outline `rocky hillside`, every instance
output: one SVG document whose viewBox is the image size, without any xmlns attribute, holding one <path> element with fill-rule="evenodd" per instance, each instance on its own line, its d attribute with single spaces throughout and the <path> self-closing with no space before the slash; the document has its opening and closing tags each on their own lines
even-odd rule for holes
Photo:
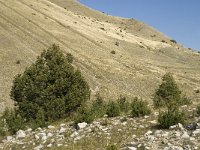
<svg viewBox="0 0 200 150">
<path fill-rule="evenodd" d="M 64 53 L 71 52 L 75 58 L 74 65 L 81 70 L 89 83 L 91 88 L 92 94 L 99 93 L 108 99 L 115 99 L 121 94 L 125 95 L 128 97 L 138 96 L 151 101 L 151 96 L 157 86 L 161 81 L 161 76 L 167 72 L 172 72 L 180 87 L 195 101 L 199 99 L 200 95 L 194 92 L 200 87 L 200 55 L 196 52 L 189 50 L 150 27 L 143 23 L 132 19 L 126 19 L 107 15 L 88 8 L 73 0 L 39 0 L 35 1 L 27 0 L 0 0 L 0 94 L 1 108 L 12 106 L 12 102 L 9 96 L 10 90 L 14 76 L 24 71 L 25 68 L 34 62 L 43 49 L 48 47 L 54 43 L 59 44 Z"/>
</svg>

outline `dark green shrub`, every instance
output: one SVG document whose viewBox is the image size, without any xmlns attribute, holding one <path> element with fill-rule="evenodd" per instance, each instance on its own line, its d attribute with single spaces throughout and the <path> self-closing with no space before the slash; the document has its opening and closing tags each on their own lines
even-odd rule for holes
<svg viewBox="0 0 200 150">
<path fill-rule="evenodd" d="M 119 150 L 118 146 L 116 145 L 111 145 L 107 146 L 107 149 L 105 150 Z"/>
<path fill-rule="evenodd" d="M 120 108 L 120 111 L 126 113 L 128 113 L 130 109 L 130 103 L 127 101 L 126 97 L 125 97 L 121 95 L 120 95 L 119 99 L 117 101 Z"/>
<path fill-rule="evenodd" d="M 87 107 L 82 107 L 78 109 L 77 114 L 75 121 L 75 124 L 83 122 L 85 122 L 89 124 L 93 122 L 95 118 L 95 115 L 91 109 Z"/>
<path fill-rule="evenodd" d="M 104 102 L 102 97 L 98 94 L 96 95 L 96 99 L 92 104 L 92 108 L 91 108 L 93 113 L 95 116 L 95 118 L 99 118 L 103 117 L 106 113 L 107 106 L 105 102 Z"/>
<path fill-rule="evenodd" d="M 175 125 L 179 123 L 182 123 L 183 125 L 185 118 L 183 113 L 178 111 L 173 111 L 175 112 L 164 112 L 160 114 L 159 113 L 158 119 L 159 125 L 161 128 L 168 129 L 170 126 Z"/>
<path fill-rule="evenodd" d="M 151 111 L 148 107 L 148 103 L 144 101 L 140 100 L 136 97 L 131 104 L 132 109 L 131 112 L 132 117 L 139 117 L 143 116 L 148 115 L 152 112 Z"/>
<path fill-rule="evenodd" d="M 118 104 L 118 103 L 112 101 L 111 103 L 110 101 L 107 107 L 107 113 L 108 117 L 115 117 L 120 115 L 120 108 Z"/>
<path fill-rule="evenodd" d="M 72 60 L 71 55 L 66 58 L 60 50 L 58 46 L 54 45 L 48 49 L 43 51 L 41 55 L 37 58 L 36 62 L 26 69 L 24 73 L 19 75 L 14 79 L 12 88 L 11 93 L 11 97 L 16 103 L 18 109 L 19 115 L 26 119 L 28 121 L 37 120 L 39 115 L 42 122 L 45 121 L 52 121 L 64 118 L 83 104 L 90 96 L 90 92 L 89 87 L 87 83 L 84 79 L 79 70 L 75 70 L 71 64 Z M 38 124 L 44 124 L 40 123 Z"/>
</svg>

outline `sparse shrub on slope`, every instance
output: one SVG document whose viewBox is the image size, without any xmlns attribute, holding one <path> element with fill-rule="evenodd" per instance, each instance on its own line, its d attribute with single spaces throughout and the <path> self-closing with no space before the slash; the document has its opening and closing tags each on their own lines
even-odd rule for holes
<svg viewBox="0 0 200 150">
<path fill-rule="evenodd" d="M 127 100 L 126 97 L 125 97 L 121 95 L 120 95 L 119 99 L 117 101 L 120 108 L 120 111 L 124 113 L 128 113 L 130 109 L 130 104 Z"/>
<path fill-rule="evenodd" d="M 89 124 L 93 122 L 95 118 L 95 115 L 91 109 L 92 108 L 86 107 L 81 107 L 80 109 L 79 107 L 75 120 L 75 124 L 83 122 L 89 123 Z"/>
<path fill-rule="evenodd" d="M 161 115 L 160 113 L 158 118 L 159 126 L 162 128 L 167 129 L 171 126 L 176 124 L 181 123 L 183 124 L 185 119 L 184 114 L 185 113 L 179 112 L 178 110 L 173 112 L 172 111 L 166 112 L 162 112 Z"/>
<path fill-rule="evenodd" d="M 84 79 L 79 70 L 75 70 L 71 64 L 70 64 L 73 60 L 71 56 L 67 55 L 67 57 L 63 55 L 58 46 L 54 45 L 53 46 L 43 51 L 41 55 L 37 58 L 36 62 L 26 69 L 24 73 L 19 75 L 15 77 L 12 88 L 11 93 L 11 98 L 15 101 L 18 108 L 19 115 L 26 119 L 28 121 L 36 120 L 39 118 L 39 124 L 44 124 L 40 121 L 44 120 L 47 121 L 52 121 L 66 117 L 70 113 L 74 111 L 84 103 L 90 96 L 90 92 L 89 87 L 87 83 Z"/>
<path fill-rule="evenodd" d="M 107 104 L 104 102 L 102 97 L 98 94 L 96 96 L 96 100 L 93 102 L 91 107 L 92 111 L 95 116 L 95 118 L 99 118 L 104 116 L 106 114 Z"/>
<path fill-rule="evenodd" d="M 144 101 L 140 100 L 136 97 L 131 104 L 131 109 L 132 107 L 131 112 L 132 117 L 139 117 L 147 115 L 149 115 L 151 112 L 150 108 L 148 108 L 148 103 Z"/>
<path fill-rule="evenodd" d="M 118 104 L 118 103 L 112 101 L 110 102 L 109 103 L 107 107 L 107 113 L 108 117 L 116 117 L 120 115 L 120 108 Z"/>
</svg>

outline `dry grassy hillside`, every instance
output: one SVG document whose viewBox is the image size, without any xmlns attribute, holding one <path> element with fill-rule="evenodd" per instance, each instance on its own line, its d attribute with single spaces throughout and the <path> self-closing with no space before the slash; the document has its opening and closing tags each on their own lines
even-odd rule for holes
<svg viewBox="0 0 200 150">
<path fill-rule="evenodd" d="M 150 101 L 153 92 L 161 80 L 161 76 L 167 72 L 172 72 L 177 81 L 180 86 L 192 99 L 197 100 L 200 96 L 194 90 L 200 88 L 200 55 L 197 53 L 182 47 L 170 41 L 166 36 L 142 23 L 132 19 L 125 19 L 111 16 L 95 11 L 84 6 L 73 0 L 5 0 L 0 0 L 0 97 L 2 108 L 12 105 L 9 94 L 12 82 L 14 76 L 24 71 L 24 69 L 36 60 L 36 58 L 44 48 L 48 48 L 53 43 L 59 44 L 64 53 L 69 52 L 73 54 L 75 58 L 74 66 L 79 67 L 90 84 L 93 95 L 99 91 L 107 100 L 116 98 L 121 94 L 125 95 L 129 97 L 138 96 Z M 115 50 L 115 55 L 110 52 Z"/>
</svg>

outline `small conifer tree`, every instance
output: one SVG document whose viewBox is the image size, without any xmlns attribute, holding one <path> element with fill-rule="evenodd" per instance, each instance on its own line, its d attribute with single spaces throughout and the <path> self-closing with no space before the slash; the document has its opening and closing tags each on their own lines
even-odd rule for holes
<svg viewBox="0 0 200 150">
<path fill-rule="evenodd" d="M 73 61 L 73 57 L 69 54 L 66 56 L 61 52 L 59 46 L 53 44 L 53 46 L 43 51 L 41 55 L 37 58 L 36 62 L 26 69 L 24 73 L 16 76 L 13 82 L 11 93 L 11 97 L 16 103 L 18 110 L 19 114 L 28 121 L 36 120 L 42 124 L 44 120 L 47 121 L 52 121 L 66 117 L 69 113 L 74 111 L 86 101 L 90 96 L 90 92 L 89 87 L 87 83 L 81 74 L 80 70 L 75 70 L 71 64 Z"/>
<path fill-rule="evenodd" d="M 179 111 L 179 106 L 185 104 L 189 104 L 189 99 L 187 99 L 184 95 L 182 98 L 181 93 L 173 77 L 170 73 L 168 73 L 164 75 L 162 79 L 163 81 L 162 83 L 156 91 L 156 92 L 154 95 L 153 101 L 154 103 L 154 107 L 158 108 L 162 106 L 164 106 L 167 108 L 167 112 L 161 113 L 160 114 L 158 118 L 158 122 L 160 123 L 160 127 L 164 128 L 168 128 L 172 125 L 179 123 L 184 123 L 184 113 L 180 112 Z"/>
</svg>

